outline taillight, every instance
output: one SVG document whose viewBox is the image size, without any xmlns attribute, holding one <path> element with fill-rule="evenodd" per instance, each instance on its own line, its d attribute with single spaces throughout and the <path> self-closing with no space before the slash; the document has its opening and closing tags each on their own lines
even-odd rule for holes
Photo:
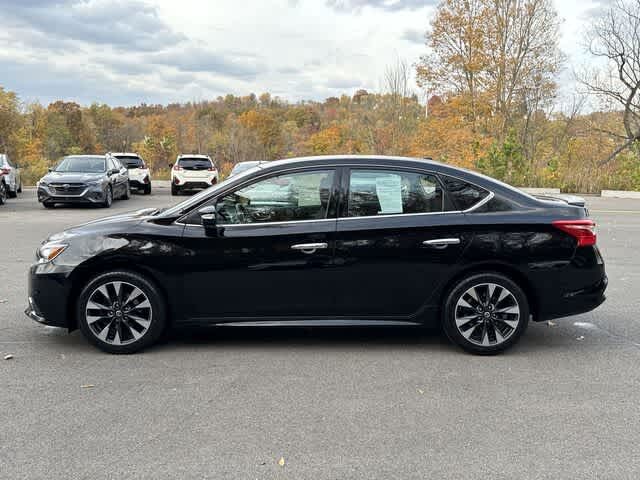
<svg viewBox="0 0 640 480">
<path fill-rule="evenodd" d="M 576 239 L 578 247 L 595 245 L 597 237 L 595 231 L 596 224 L 591 220 L 558 220 L 552 222 L 553 226 L 567 233 Z"/>
<path fill-rule="evenodd" d="M 215 171 L 215 167 L 210 167 L 209 166 L 208 171 Z"/>
<path fill-rule="evenodd" d="M 180 166 L 181 165 L 175 164 L 173 168 L 174 171 L 180 171 L 184 169 Z"/>
<path fill-rule="evenodd" d="M 0 171 L 1 173 L 6 175 L 10 174 L 11 168 L 9 167 L 4 167 L 0 169 Z"/>
</svg>

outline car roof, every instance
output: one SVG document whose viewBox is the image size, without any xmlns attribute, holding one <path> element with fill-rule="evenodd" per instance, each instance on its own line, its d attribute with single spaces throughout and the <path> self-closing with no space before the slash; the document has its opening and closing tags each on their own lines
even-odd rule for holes
<svg viewBox="0 0 640 480">
<path fill-rule="evenodd" d="M 114 156 L 123 156 L 140 157 L 140 155 L 136 153 L 126 152 L 110 152 L 107 154 Z"/>
<path fill-rule="evenodd" d="M 260 164 L 255 167 L 266 172 L 276 170 L 299 167 L 328 165 L 370 167 L 418 168 L 427 169 L 435 173 L 447 175 L 479 186 L 494 192 L 500 192 L 510 197 L 517 196 L 524 201 L 535 200 L 531 196 L 501 181 L 467 169 L 450 165 L 427 158 L 420 158 L 396 156 L 372 155 L 325 155 L 323 156 L 311 156 L 272 161 Z"/>
<path fill-rule="evenodd" d="M 71 155 L 67 155 L 63 157 L 66 158 L 75 158 L 79 157 L 84 158 L 99 158 L 103 159 L 107 156 L 106 155 L 86 154 L 75 154 Z"/>
<path fill-rule="evenodd" d="M 210 159 L 210 157 L 209 155 L 199 154 L 182 154 L 178 155 L 178 158 L 188 157 L 191 158 L 197 158 Z"/>
</svg>

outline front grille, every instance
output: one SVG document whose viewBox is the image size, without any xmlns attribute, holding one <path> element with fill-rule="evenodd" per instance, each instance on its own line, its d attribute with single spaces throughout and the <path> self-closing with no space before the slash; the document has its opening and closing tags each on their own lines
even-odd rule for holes
<svg viewBox="0 0 640 480">
<path fill-rule="evenodd" d="M 80 194 L 87 188 L 85 184 L 79 183 L 67 183 L 63 184 L 50 184 L 51 189 L 57 194 L 62 195 L 76 195 Z"/>
</svg>

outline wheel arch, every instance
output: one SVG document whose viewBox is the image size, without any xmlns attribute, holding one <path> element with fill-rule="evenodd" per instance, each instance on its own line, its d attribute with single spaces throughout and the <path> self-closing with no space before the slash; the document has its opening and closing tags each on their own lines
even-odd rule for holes
<svg viewBox="0 0 640 480">
<path fill-rule="evenodd" d="M 439 318 L 441 317 L 443 305 L 447 297 L 457 284 L 465 278 L 475 274 L 490 273 L 496 273 L 501 274 L 513 281 L 522 289 L 526 296 L 529 307 L 529 312 L 533 319 L 537 318 L 539 310 L 539 297 L 533 285 L 527 277 L 518 269 L 512 265 L 502 262 L 489 261 L 470 265 L 459 271 L 444 284 L 439 292 L 438 301 L 438 306 Z"/>
<path fill-rule="evenodd" d="M 142 276 L 150 282 L 161 292 L 167 311 L 167 324 L 170 325 L 173 321 L 176 311 L 169 295 L 165 284 L 160 279 L 160 274 L 152 269 L 139 264 L 134 263 L 123 258 L 110 259 L 110 258 L 83 264 L 76 268 L 71 275 L 71 281 L 72 287 L 68 296 L 66 308 L 69 320 L 68 327 L 70 331 L 77 329 L 78 327 L 76 315 L 76 303 L 82 290 L 90 280 L 98 275 L 114 271 L 122 271 L 134 273 Z"/>
</svg>

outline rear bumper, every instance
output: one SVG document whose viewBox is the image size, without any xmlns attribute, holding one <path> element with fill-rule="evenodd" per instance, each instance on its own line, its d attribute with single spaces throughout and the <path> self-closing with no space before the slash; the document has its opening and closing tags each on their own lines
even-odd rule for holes
<svg viewBox="0 0 640 480">
<path fill-rule="evenodd" d="M 146 181 L 142 180 L 140 180 L 130 179 L 129 183 L 131 188 L 135 188 L 138 189 L 143 188 L 149 185 L 150 185 L 150 181 L 147 179 Z"/>
<path fill-rule="evenodd" d="M 578 290 L 564 293 L 559 301 L 554 303 L 553 307 L 542 308 L 536 320 L 541 321 L 585 313 L 593 310 L 602 304 L 606 299 L 605 293 L 608 283 L 608 278 L 605 274 L 603 278 L 594 284 Z"/>
</svg>

